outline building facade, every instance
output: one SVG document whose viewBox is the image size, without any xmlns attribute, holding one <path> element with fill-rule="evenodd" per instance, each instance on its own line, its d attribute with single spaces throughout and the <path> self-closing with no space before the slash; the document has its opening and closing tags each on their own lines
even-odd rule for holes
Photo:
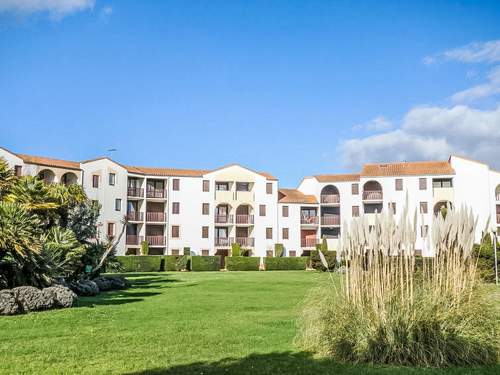
<svg viewBox="0 0 500 375">
<path fill-rule="evenodd" d="M 417 249 L 425 256 L 431 256 L 432 252 L 426 239 L 434 217 L 447 204 L 457 207 L 467 204 L 478 218 L 476 241 L 480 239 L 489 219 L 489 229 L 500 235 L 500 172 L 492 170 L 486 164 L 453 155 L 446 161 L 366 164 L 358 174 L 334 174 L 305 177 L 296 189 L 280 188 L 277 179 L 268 173 L 260 172 L 235 164 L 212 170 L 194 170 L 127 166 L 105 157 L 78 162 L 19 154 L 0 148 L 0 157 L 4 158 L 17 174 L 38 176 L 48 183 L 81 184 L 88 197 L 101 205 L 98 232 L 101 238 L 111 237 L 118 238 L 120 233 L 125 231 L 118 246 L 118 254 L 139 254 L 142 241 L 147 241 L 150 255 L 168 254 L 173 255 L 182 254 L 186 247 L 195 255 L 229 255 L 232 243 L 238 243 L 253 256 L 272 256 L 277 243 L 283 244 L 286 256 L 307 255 L 325 237 L 330 250 L 339 250 L 342 229 L 354 218 L 364 214 L 368 221 L 375 220 L 376 213 L 391 209 L 399 217 L 406 206 L 412 218 L 416 211 L 417 223 Z"/>
</svg>

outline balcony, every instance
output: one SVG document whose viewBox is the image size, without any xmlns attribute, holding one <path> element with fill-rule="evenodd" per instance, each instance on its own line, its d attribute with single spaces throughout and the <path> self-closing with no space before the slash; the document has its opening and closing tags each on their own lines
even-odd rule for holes
<svg viewBox="0 0 500 375">
<path fill-rule="evenodd" d="M 339 204 L 340 202 L 340 195 L 336 194 L 330 194 L 326 195 L 321 195 L 320 198 L 321 204 Z"/>
<path fill-rule="evenodd" d="M 148 198 L 161 199 L 165 199 L 167 195 L 167 193 L 165 189 L 152 189 L 148 188 L 146 192 L 146 197 Z"/>
<path fill-rule="evenodd" d="M 328 215 L 326 216 L 322 216 L 321 219 L 321 225 L 336 226 L 340 226 L 340 215 Z"/>
<path fill-rule="evenodd" d="M 216 214 L 214 218 L 214 222 L 217 224 L 231 224 L 234 222 L 234 218 L 233 215 L 224 215 Z"/>
<path fill-rule="evenodd" d="M 254 238 L 248 237 L 236 237 L 235 240 L 236 243 L 243 247 L 253 247 L 254 245 Z"/>
<path fill-rule="evenodd" d="M 304 238 L 302 239 L 301 240 L 301 247 L 304 248 L 315 248 L 316 244 L 318 243 L 318 239 L 314 238 Z"/>
<path fill-rule="evenodd" d="M 144 239 L 148 242 L 149 246 L 155 246 L 160 247 L 165 246 L 165 236 L 161 235 L 154 235 L 152 236 L 146 236 L 146 239 Z"/>
<path fill-rule="evenodd" d="M 368 201 L 379 201 L 383 200 L 383 193 L 381 190 L 377 191 L 378 190 L 374 190 L 372 191 L 364 191 L 363 194 L 363 200 Z"/>
<path fill-rule="evenodd" d="M 141 212 L 136 211 L 134 212 L 128 212 L 126 215 L 127 220 L 133 222 L 142 222 L 143 220 L 143 213 Z"/>
<path fill-rule="evenodd" d="M 132 187 L 128 187 L 127 190 L 127 195 L 128 197 L 137 198 L 143 198 L 144 196 L 144 189 L 142 188 Z"/>
<path fill-rule="evenodd" d="M 137 246 L 140 245 L 143 240 L 143 236 L 133 235 L 126 235 L 126 245 L 133 245 Z"/>
<path fill-rule="evenodd" d="M 214 241 L 214 245 L 216 246 L 223 247 L 227 247 L 231 246 L 232 243 L 234 243 L 234 238 L 224 238 L 220 237 L 222 238 L 215 238 Z"/>
<path fill-rule="evenodd" d="M 236 216 L 236 224 L 239 225 L 253 225 L 254 223 L 254 215 L 239 214 L 237 215 Z"/>
<path fill-rule="evenodd" d="M 229 202 L 234 200 L 234 194 L 232 191 L 228 190 L 216 190 L 215 193 L 215 200 L 219 202 Z"/>
<path fill-rule="evenodd" d="M 318 225 L 319 221 L 319 217 L 317 216 L 302 216 L 301 219 L 301 224 L 304 225 Z"/>
<path fill-rule="evenodd" d="M 164 212 L 146 212 L 146 221 L 149 222 L 165 222 L 166 220 L 166 216 Z"/>
</svg>

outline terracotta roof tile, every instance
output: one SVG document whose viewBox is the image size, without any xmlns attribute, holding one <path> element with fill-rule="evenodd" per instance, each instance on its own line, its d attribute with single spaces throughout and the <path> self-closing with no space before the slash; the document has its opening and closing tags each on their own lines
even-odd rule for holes
<svg viewBox="0 0 500 375">
<path fill-rule="evenodd" d="M 59 159 L 55 159 L 46 157 L 35 156 L 23 154 L 15 154 L 25 162 L 25 163 L 45 166 L 80 170 L 80 163 L 78 162 L 68 161 Z"/>
<path fill-rule="evenodd" d="M 421 162 L 413 162 L 391 163 L 365 164 L 362 169 L 361 174 L 362 177 L 369 176 L 394 176 L 417 175 L 448 175 L 455 174 L 455 172 L 448 161 L 425 161 Z"/>
<path fill-rule="evenodd" d="M 266 172 L 256 172 L 266 178 L 268 180 L 275 180 L 277 181 L 278 179 L 272 175 Z"/>
<path fill-rule="evenodd" d="M 306 195 L 296 189 L 290 189 L 280 188 L 279 191 L 279 195 L 278 199 L 279 203 L 292 203 L 317 204 L 318 202 L 314 195 Z"/>
<path fill-rule="evenodd" d="M 211 171 L 207 170 L 202 170 L 180 169 L 168 168 L 146 167 L 128 166 L 124 166 L 129 172 L 133 173 L 137 173 L 156 176 L 167 176 L 190 177 L 201 177 L 205 174 Z"/>
<path fill-rule="evenodd" d="M 324 175 L 318 175 L 314 176 L 318 182 L 342 182 L 359 181 L 361 175 L 357 174 L 326 174 Z"/>
</svg>

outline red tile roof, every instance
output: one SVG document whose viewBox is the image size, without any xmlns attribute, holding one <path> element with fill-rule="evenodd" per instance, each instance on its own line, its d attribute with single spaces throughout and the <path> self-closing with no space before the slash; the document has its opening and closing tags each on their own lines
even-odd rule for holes
<svg viewBox="0 0 500 375">
<path fill-rule="evenodd" d="M 24 154 L 20 154 L 16 153 L 17 156 L 22 159 L 25 163 L 51 167 L 80 170 L 80 162 L 68 161 L 64 160 L 45 157 L 28 155 Z"/>
<path fill-rule="evenodd" d="M 318 175 L 314 176 L 318 182 L 342 182 L 359 181 L 361 175 L 357 174 L 325 174 L 323 175 Z"/>
<path fill-rule="evenodd" d="M 181 169 L 168 168 L 146 167 L 128 166 L 124 166 L 129 172 L 134 173 L 157 176 L 167 176 L 190 177 L 201 177 L 207 173 L 211 170 L 203 170 Z"/>
<path fill-rule="evenodd" d="M 296 189 L 289 189 L 282 188 L 279 189 L 278 202 L 281 203 L 290 203 L 317 204 L 318 202 L 314 195 L 306 195 Z"/>
<path fill-rule="evenodd" d="M 364 177 L 398 176 L 413 175 L 450 175 L 455 174 L 455 172 L 448 161 L 424 161 L 422 162 L 412 162 L 390 163 L 366 164 L 362 167 L 361 176 Z"/>
</svg>

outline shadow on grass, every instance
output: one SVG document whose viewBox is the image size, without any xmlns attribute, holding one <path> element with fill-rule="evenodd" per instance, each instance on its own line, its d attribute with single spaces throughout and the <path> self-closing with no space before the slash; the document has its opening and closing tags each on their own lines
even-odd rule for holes
<svg viewBox="0 0 500 375">
<path fill-rule="evenodd" d="M 382 374 L 415 374 L 419 373 L 430 374 L 475 374 L 498 374 L 500 367 L 460 368 L 437 369 L 431 368 L 419 368 L 384 366 L 342 364 L 326 359 L 314 359 L 311 353 L 303 352 L 298 353 L 282 352 L 281 353 L 253 354 L 241 359 L 227 358 L 214 362 L 199 362 L 166 368 L 158 368 L 130 373 L 136 375 L 166 375 L 201 374 L 205 375 L 216 374 L 270 374 L 274 375 L 283 374 L 311 375 L 328 374 L 361 374 L 365 375 Z"/>
</svg>

